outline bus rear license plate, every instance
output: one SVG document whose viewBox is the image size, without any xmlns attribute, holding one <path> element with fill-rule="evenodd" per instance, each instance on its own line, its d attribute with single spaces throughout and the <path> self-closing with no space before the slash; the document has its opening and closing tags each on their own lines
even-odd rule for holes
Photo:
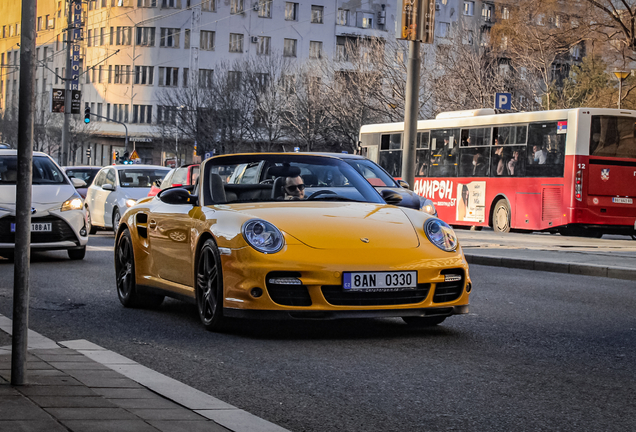
<svg viewBox="0 0 636 432">
<path fill-rule="evenodd" d="M 631 198 L 625 198 L 613 197 L 612 199 L 613 203 L 629 204 L 633 204 L 633 199 Z"/>
<path fill-rule="evenodd" d="M 408 271 L 406 272 L 365 272 L 343 273 L 343 289 L 346 291 L 358 291 L 377 292 L 399 290 L 414 289 L 417 285 L 417 271 Z"/>
</svg>

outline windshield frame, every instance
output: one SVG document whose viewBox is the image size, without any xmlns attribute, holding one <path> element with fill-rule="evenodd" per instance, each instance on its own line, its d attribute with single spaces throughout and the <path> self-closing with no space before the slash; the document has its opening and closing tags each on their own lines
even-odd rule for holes
<svg viewBox="0 0 636 432">
<path fill-rule="evenodd" d="M 214 205 L 209 178 L 214 167 L 254 163 L 263 161 L 270 164 L 288 162 L 294 164 L 322 165 L 336 167 L 351 183 L 351 185 L 365 200 L 356 202 L 380 204 L 386 204 L 382 197 L 378 192 L 356 169 L 341 158 L 321 155 L 311 155 L 299 153 L 262 153 L 260 154 L 249 154 L 227 155 L 217 156 L 207 160 L 203 164 L 202 171 L 205 181 L 201 182 L 201 194 L 203 198 L 200 205 Z M 307 202 L 307 199 L 296 201 L 291 200 L 285 201 L 269 201 L 265 200 L 256 202 L 276 202 L 280 203 L 287 202 Z M 353 202 L 350 200 L 344 200 L 340 202 Z M 321 189 L 329 189 L 329 187 L 325 187 Z"/>
</svg>

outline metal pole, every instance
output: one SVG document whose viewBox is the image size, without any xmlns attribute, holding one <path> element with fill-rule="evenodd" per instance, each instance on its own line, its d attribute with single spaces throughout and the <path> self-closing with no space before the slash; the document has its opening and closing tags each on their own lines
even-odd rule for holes
<svg viewBox="0 0 636 432">
<path fill-rule="evenodd" d="M 407 72 L 405 110 L 402 171 L 402 179 L 408 183 L 411 190 L 414 188 L 415 174 L 416 169 L 415 164 L 418 114 L 419 110 L 419 90 L 420 68 L 420 41 L 409 41 L 409 54 Z"/>
<path fill-rule="evenodd" d="M 70 127 L 71 105 L 72 101 L 71 92 L 71 79 L 72 75 L 71 66 L 72 25 L 73 10 L 74 0 L 67 1 L 68 9 L 66 39 L 66 70 L 64 76 L 65 91 L 64 114 L 62 134 L 62 156 L 61 165 L 65 166 L 69 165 L 69 143 Z"/>
<path fill-rule="evenodd" d="M 619 78 L 619 87 L 618 104 L 618 109 L 621 109 L 621 100 L 622 86 L 622 82 L 623 80 L 620 76 Z"/>
<path fill-rule="evenodd" d="M 22 0 L 20 60 L 20 83 L 18 121 L 18 167 L 16 189 L 16 218 L 14 262 L 14 275 L 11 384 L 16 385 L 25 385 L 27 380 L 27 364 L 30 258 L 31 202 L 34 124 L 35 116 L 35 86 L 36 70 L 35 63 L 37 0 Z"/>
</svg>

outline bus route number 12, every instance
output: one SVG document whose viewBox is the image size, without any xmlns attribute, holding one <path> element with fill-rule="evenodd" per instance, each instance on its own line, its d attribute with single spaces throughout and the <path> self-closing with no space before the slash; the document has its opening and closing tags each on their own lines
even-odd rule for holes
<svg viewBox="0 0 636 432">
<path fill-rule="evenodd" d="M 580 164 L 582 163 L 578 164 L 578 168 L 581 169 L 585 169 L 586 167 L 586 165 L 584 163 Z"/>
</svg>

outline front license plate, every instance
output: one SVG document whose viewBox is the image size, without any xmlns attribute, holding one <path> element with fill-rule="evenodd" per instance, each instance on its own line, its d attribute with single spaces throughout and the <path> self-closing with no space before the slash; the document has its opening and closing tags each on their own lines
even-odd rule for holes
<svg viewBox="0 0 636 432">
<path fill-rule="evenodd" d="M 31 226 L 31 232 L 51 232 L 52 230 L 52 223 L 32 223 Z M 11 223 L 11 232 L 14 233 L 16 228 L 16 224 L 15 223 Z"/>
<path fill-rule="evenodd" d="M 629 204 L 633 204 L 633 199 L 631 198 L 625 198 L 613 197 L 612 199 L 613 203 Z"/>
<path fill-rule="evenodd" d="M 406 272 L 349 272 L 343 274 L 343 289 L 346 291 L 364 291 L 371 292 L 413 289 L 417 286 L 417 271 L 408 271 Z"/>
</svg>

